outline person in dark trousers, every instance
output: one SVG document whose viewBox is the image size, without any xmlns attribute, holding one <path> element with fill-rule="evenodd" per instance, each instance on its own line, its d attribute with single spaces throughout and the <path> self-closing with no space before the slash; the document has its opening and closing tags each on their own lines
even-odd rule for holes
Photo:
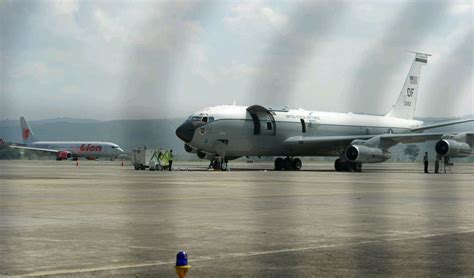
<svg viewBox="0 0 474 278">
<path fill-rule="evenodd" d="M 449 166 L 449 170 L 452 174 L 451 167 L 450 158 L 447 156 L 445 156 L 444 159 L 444 172 L 446 175 L 447 169 Z"/>
<path fill-rule="evenodd" d="M 425 154 L 423 157 L 424 169 L 424 173 L 429 173 L 428 170 L 428 165 L 429 161 L 428 158 L 428 154 L 426 151 Z"/>
<path fill-rule="evenodd" d="M 170 150 L 168 155 L 169 165 L 169 171 L 172 171 L 172 167 L 174 155 L 173 154 L 173 150 Z"/>
<path fill-rule="evenodd" d="M 439 169 L 441 157 L 442 156 L 438 155 L 436 156 L 435 165 L 435 173 L 439 173 Z"/>
</svg>

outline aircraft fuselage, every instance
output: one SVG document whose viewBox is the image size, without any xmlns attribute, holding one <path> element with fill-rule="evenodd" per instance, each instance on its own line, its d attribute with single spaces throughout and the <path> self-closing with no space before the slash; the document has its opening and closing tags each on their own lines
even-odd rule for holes
<svg viewBox="0 0 474 278">
<path fill-rule="evenodd" d="M 232 157 L 247 156 L 312 156 L 337 155 L 339 150 L 335 145 L 327 146 L 322 144 L 317 148 L 307 148 L 302 144 L 291 145 L 285 144 L 286 139 L 297 136 L 310 137 L 367 135 L 372 136 L 387 133 L 405 133 L 423 124 L 423 122 L 389 117 L 348 113 L 342 113 L 309 111 L 301 109 L 294 109 L 286 110 L 282 109 L 268 110 L 261 106 L 218 106 L 204 109 L 192 115 L 177 130 L 177 135 L 190 146 L 208 153 L 221 154 Z"/>
</svg>

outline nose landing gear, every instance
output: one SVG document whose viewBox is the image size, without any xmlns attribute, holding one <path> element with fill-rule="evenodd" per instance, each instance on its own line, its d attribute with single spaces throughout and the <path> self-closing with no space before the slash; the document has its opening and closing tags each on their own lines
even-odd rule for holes
<svg viewBox="0 0 474 278">
<path fill-rule="evenodd" d="M 287 171 L 296 170 L 296 171 L 301 169 L 302 165 L 302 161 L 298 158 L 292 158 L 288 157 L 284 158 L 279 157 L 275 159 L 274 165 L 274 169 L 277 171 L 285 170 Z"/>
</svg>

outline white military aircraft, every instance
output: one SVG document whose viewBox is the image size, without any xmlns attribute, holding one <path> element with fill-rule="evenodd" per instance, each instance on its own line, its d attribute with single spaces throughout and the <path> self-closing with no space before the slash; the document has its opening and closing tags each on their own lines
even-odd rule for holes
<svg viewBox="0 0 474 278">
<path fill-rule="evenodd" d="M 471 121 L 474 119 L 454 121 L 425 126 L 423 122 L 413 119 L 415 111 L 421 68 L 427 61 L 429 54 L 414 52 L 416 54 L 397 101 L 392 110 L 384 116 L 367 115 L 350 113 L 338 113 L 267 107 L 259 105 L 245 106 L 226 105 L 206 108 L 191 115 L 176 131 L 176 135 L 185 142 L 185 149 L 189 152 L 196 152 L 200 158 L 211 158 L 217 155 L 224 162 L 221 166 L 224 170 L 227 166 L 226 161 L 243 156 L 278 156 L 275 160 L 275 170 L 299 170 L 302 166 L 302 161 L 296 156 L 338 156 L 334 165 L 336 171 L 361 171 L 363 163 L 375 163 L 382 162 L 390 158 L 389 148 L 400 143 L 416 143 L 438 139 L 435 149 L 439 155 L 453 157 L 466 157 L 472 155 L 472 148 L 474 141 L 474 134 L 467 132 L 451 134 L 435 133 L 423 133 L 428 129 Z"/>
<path fill-rule="evenodd" d="M 108 142 L 84 141 L 38 141 L 34 135 L 32 130 L 27 123 L 24 117 L 20 118 L 22 136 L 23 140 L 23 145 L 9 145 L 9 147 L 13 148 L 52 153 L 56 154 L 56 160 L 71 159 L 76 160 L 80 157 L 84 157 L 90 160 L 94 160 L 100 157 L 116 158 L 125 152 L 116 144 Z"/>
</svg>

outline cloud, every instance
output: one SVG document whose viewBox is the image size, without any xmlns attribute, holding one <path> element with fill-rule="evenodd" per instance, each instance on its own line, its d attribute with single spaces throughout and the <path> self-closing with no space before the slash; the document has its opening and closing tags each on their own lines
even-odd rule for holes
<svg viewBox="0 0 474 278">
<path fill-rule="evenodd" d="M 473 110 L 465 105 L 472 102 L 472 89 L 467 85 L 448 85 L 456 75 L 448 72 L 447 78 L 437 81 L 439 68 L 462 69 L 457 80 L 466 80 L 463 67 L 472 65 L 473 61 L 465 57 L 464 65 L 443 65 L 465 37 L 465 30 L 472 28 L 471 1 L 380 2 L 376 1 L 287 1 L 216 2 L 208 1 L 92 1 L 26 1 L 0 1 L 0 22 L 1 38 L 0 109 L 2 116 L 26 112 L 33 117 L 79 116 L 84 114 L 103 119 L 130 118 L 152 118 L 184 115 L 203 107 L 224 103 L 232 103 L 234 99 L 240 104 L 284 104 L 312 109 L 385 113 L 398 94 L 412 58 L 404 49 L 424 50 L 433 54 L 427 67 L 423 68 L 420 99 L 433 82 L 433 98 L 423 102 L 439 101 L 430 109 L 420 106 L 420 113 L 449 113 L 442 102 L 460 106 L 462 111 Z M 57 110 L 52 104 L 40 100 L 54 97 L 63 103 L 75 103 L 75 109 Z M 456 87 L 457 103 L 443 100 L 442 87 Z"/>
<path fill-rule="evenodd" d="M 52 67 L 42 62 L 28 62 L 22 66 L 12 73 L 12 77 L 16 79 L 15 82 L 21 82 L 21 80 L 30 79 L 34 79 L 36 82 L 45 83 L 43 82 L 50 83 L 63 79 L 64 75 L 63 71 L 60 69 Z"/>
<path fill-rule="evenodd" d="M 472 50 L 473 32 L 472 27 L 463 33 L 461 38 L 459 33 L 454 36 L 456 38 L 455 43 L 452 47 L 442 52 L 442 55 L 436 63 L 436 68 L 428 82 L 425 82 L 426 86 L 423 91 L 427 93 L 420 95 L 420 102 L 423 103 L 420 107 L 421 114 L 428 115 L 453 115 L 462 116 L 467 113 L 474 113 L 472 104 L 473 98 L 473 55 Z"/>
<path fill-rule="evenodd" d="M 234 4 L 231 8 L 230 15 L 226 16 L 224 19 L 225 22 L 234 28 L 246 28 L 252 26 L 254 27 L 264 25 L 269 25 L 273 27 L 280 27 L 286 24 L 288 20 L 286 15 L 280 13 L 260 1 L 253 1 L 251 2 L 238 2 Z"/>
<path fill-rule="evenodd" d="M 123 26 L 119 24 L 117 20 L 114 20 L 103 11 L 100 7 L 96 7 L 94 13 L 94 18 L 101 33 L 104 39 L 109 42 L 113 39 L 120 39 L 124 40 L 127 39 L 128 33 Z"/>
<path fill-rule="evenodd" d="M 436 30 L 436 26 L 445 19 L 448 1 L 418 1 L 414 2 L 408 1 L 398 13 L 394 21 L 385 29 L 384 34 L 374 45 L 368 49 L 365 55 L 360 61 L 358 67 L 354 68 L 355 75 L 352 82 L 349 86 L 350 90 L 347 95 L 346 100 L 348 105 L 353 112 L 386 113 L 384 103 L 386 103 L 385 99 L 394 99 L 387 93 L 393 93 L 392 86 L 394 81 L 398 82 L 397 87 L 401 87 L 403 80 L 398 80 L 394 80 L 394 74 L 399 70 L 402 65 L 400 57 L 405 53 L 405 50 L 419 50 L 418 45 Z M 402 70 L 407 73 L 407 68 Z"/>
<path fill-rule="evenodd" d="M 468 0 L 460 0 L 456 1 L 450 1 L 449 12 L 452 14 L 457 15 L 461 15 L 474 12 L 473 11 L 473 5 L 472 1 Z"/>
<path fill-rule="evenodd" d="M 55 0 L 51 2 L 55 11 L 60 14 L 65 15 L 73 16 L 79 9 L 79 4 L 78 0 Z"/>
<path fill-rule="evenodd" d="M 131 50 L 122 84 L 122 91 L 118 97 L 127 111 L 126 117 L 140 118 L 155 115 L 169 115 L 171 96 L 176 93 L 173 90 L 174 81 L 177 77 L 176 68 L 184 58 L 188 46 L 199 37 L 203 30 L 199 20 L 206 15 L 210 7 L 210 3 L 194 1 L 180 1 L 176 2 L 165 2 L 153 5 L 152 11 L 148 16 L 142 27 L 136 30 L 138 39 Z M 138 109 L 127 109 L 134 106 Z"/>
<path fill-rule="evenodd" d="M 288 24 L 279 29 L 275 37 L 266 50 L 262 60 L 257 68 L 257 73 L 253 83 L 253 87 L 247 96 L 255 102 L 276 105 L 283 105 L 287 103 L 291 97 L 295 86 L 298 81 L 305 64 L 320 43 L 328 38 L 332 26 L 342 14 L 346 8 L 345 4 L 341 1 L 320 1 L 316 2 L 303 2 L 295 8 L 295 11 L 288 20 Z"/>
</svg>

